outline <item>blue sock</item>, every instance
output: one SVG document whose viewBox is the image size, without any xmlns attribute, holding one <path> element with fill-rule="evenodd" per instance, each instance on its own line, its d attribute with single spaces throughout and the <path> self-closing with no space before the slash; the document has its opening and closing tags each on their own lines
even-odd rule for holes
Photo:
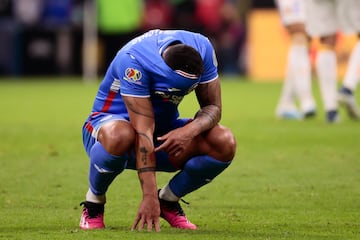
<svg viewBox="0 0 360 240">
<path fill-rule="evenodd" d="M 231 161 L 227 162 L 222 162 L 213 158 L 209 156 L 204 155 L 202 156 L 197 156 L 192 158 L 185 164 L 184 168 L 171 179 L 169 185 L 174 194 L 179 197 L 182 197 L 191 192 L 203 186 L 211 181 L 224 170 L 230 165 Z"/>
<path fill-rule="evenodd" d="M 119 156 L 115 156 L 108 153 L 101 144 L 100 142 L 96 142 L 91 149 L 90 154 L 90 171 L 89 176 L 90 188 L 92 192 L 96 195 L 101 195 L 105 194 L 109 186 L 115 177 L 123 171 L 125 167 L 126 161 L 123 157 Z"/>
</svg>

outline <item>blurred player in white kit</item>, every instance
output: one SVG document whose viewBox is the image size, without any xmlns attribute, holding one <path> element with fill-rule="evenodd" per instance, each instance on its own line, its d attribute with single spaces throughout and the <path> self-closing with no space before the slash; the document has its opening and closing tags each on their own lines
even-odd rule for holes
<svg viewBox="0 0 360 240">
<path fill-rule="evenodd" d="M 355 99 L 354 94 L 356 90 L 357 85 L 360 79 L 360 1 L 358 0 L 348 1 L 350 0 L 345 0 L 343 4 L 344 4 L 346 8 L 342 10 L 345 17 L 347 17 L 343 19 L 348 23 L 346 24 L 349 29 L 345 29 L 344 33 L 357 34 L 358 39 L 355 45 L 352 50 L 349 60 L 347 70 L 340 89 L 338 98 L 340 103 L 344 105 L 350 117 L 355 120 L 360 120 L 360 111 Z"/>
<path fill-rule="evenodd" d="M 326 111 L 326 119 L 329 123 L 338 122 L 338 105 L 337 82 L 337 62 L 335 50 L 336 38 L 336 34 L 338 31 L 345 32 L 350 30 L 352 22 L 349 18 L 356 18 L 353 16 L 357 15 L 360 10 L 359 5 L 359 0 L 307 0 L 306 2 L 306 27 L 308 34 L 312 37 L 319 37 L 320 41 L 320 46 L 316 60 L 316 68 L 320 89 L 325 111 Z M 354 80 L 345 80 L 344 85 L 349 89 L 353 89 L 356 84 L 350 82 Z M 357 113 L 353 103 L 351 108 L 347 108 L 352 112 L 351 114 L 356 117 Z M 360 28 L 358 20 L 357 24 L 357 28 Z M 347 103 L 349 107 L 349 101 L 342 101 Z M 352 92 L 347 93 L 352 97 Z M 354 74 L 349 73 L 353 78 Z M 360 50 L 357 50 L 357 56 Z M 350 79 L 351 77 L 346 78 Z"/>
<path fill-rule="evenodd" d="M 304 0 L 276 0 L 276 2 L 281 18 L 283 24 L 290 36 L 290 45 L 288 51 L 286 73 L 280 98 L 276 110 L 276 116 L 282 119 L 301 119 L 311 117 L 316 114 L 316 105 L 312 94 L 311 79 L 311 68 L 308 48 L 309 40 L 306 33 L 305 25 L 306 17 Z M 300 112 L 296 104 L 298 100 L 299 104 Z"/>
</svg>

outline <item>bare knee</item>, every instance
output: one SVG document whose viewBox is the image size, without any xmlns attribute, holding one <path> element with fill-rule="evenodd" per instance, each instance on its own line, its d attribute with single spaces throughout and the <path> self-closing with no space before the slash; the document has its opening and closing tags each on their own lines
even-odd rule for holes
<svg viewBox="0 0 360 240">
<path fill-rule="evenodd" d="M 135 132 L 132 126 L 128 122 L 122 121 L 114 121 L 103 125 L 99 131 L 98 139 L 109 153 L 118 156 L 125 154 L 134 144 L 135 140 Z"/>
<path fill-rule="evenodd" d="M 234 157 L 236 152 L 236 146 L 237 148 L 235 136 L 234 135 L 229 129 L 225 128 L 222 135 L 220 136 L 219 137 L 220 142 L 224 143 L 220 146 L 222 146 L 222 150 L 221 150 L 223 157 L 223 159 L 231 161 Z"/>
<path fill-rule="evenodd" d="M 236 139 L 233 133 L 228 128 L 221 126 L 219 126 L 219 127 L 210 133 L 208 137 L 209 137 L 210 155 L 211 155 L 217 159 L 226 162 L 233 160 L 234 157 L 236 152 L 237 142 L 236 144 Z"/>
</svg>

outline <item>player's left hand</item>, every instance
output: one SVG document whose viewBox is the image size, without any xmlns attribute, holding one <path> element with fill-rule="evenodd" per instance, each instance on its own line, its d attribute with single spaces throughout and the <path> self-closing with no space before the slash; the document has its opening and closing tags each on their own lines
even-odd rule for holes
<svg viewBox="0 0 360 240">
<path fill-rule="evenodd" d="M 156 232 L 160 232 L 160 210 L 159 201 L 157 195 L 155 196 L 145 195 L 142 200 L 138 209 L 138 212 L 134 222 L 131 228 L 132 232 L 133 231 L 137 229 L 140 231 L 146 228 L 147 231 L 152 231 L 153 227 Z"/>
<path fill-rule="evenodd" d="M 164 135 L 157 138 L 158 141 L 162 141 L 162 144 L 156 148 L 155 147 L 155 152 L 164 150 L 163 151 L 176 158 L 182 157 L 181 156 L 190 145 L 193 139 L 193 136 L 182 128 L 178 128 L 171 131 Z"/>
</svg>

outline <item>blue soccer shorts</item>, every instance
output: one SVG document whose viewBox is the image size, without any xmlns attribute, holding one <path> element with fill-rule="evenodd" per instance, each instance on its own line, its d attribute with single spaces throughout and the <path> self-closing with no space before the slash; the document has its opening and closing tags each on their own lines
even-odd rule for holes
<svg viewBox="0 0 360 240">
<path fill-rule="evenodd" d="M 98 133 L 101 127 L 105 124 L 112 121 L 124 121 L 129 122 L 129 120 L 126 116 L 119 114 L 99 113 L 95 113 L 90 115 L 83 125 L 82 132 L 83 144 L 86 152 L 89 157 L 92 146 L 96 143 Z M 173 172 L 178 170 L 171 162 L 167 153 L 161 151 L 156 153 L 157 171 Z M 156 140 L 156 136 L 160 136 L 172 130 L 183 126 L 188 123 L 192 119 L 184 118 L 179 118 L 172 122 L 166 129 L 162 128 L 156 128 L 154 134 L 154 144 L 156 148 L 161 143 Z M 134 149 L 123 156 L 127 160 L 126 169 L 136 169 L 136 159 Z"/>
</svg>

